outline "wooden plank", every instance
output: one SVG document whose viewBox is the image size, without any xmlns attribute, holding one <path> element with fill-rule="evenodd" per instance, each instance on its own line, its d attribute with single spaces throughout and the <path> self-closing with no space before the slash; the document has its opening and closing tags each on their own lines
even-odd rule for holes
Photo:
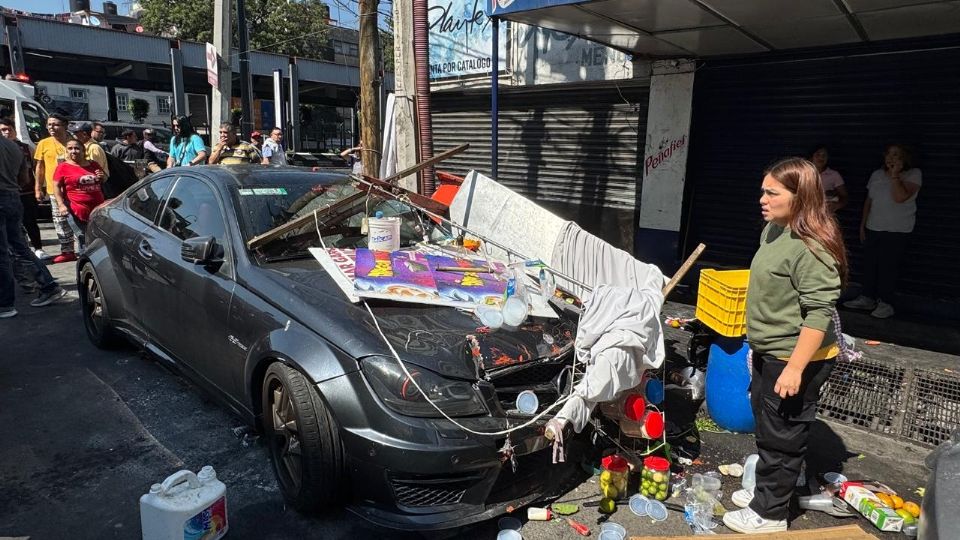
<svg viewBox="0 0 960 540">
<path fill-rule="evenodd" d="M 705 249 L 707 247 L 702 243 L 700 243 L 674 275 L 664 287 L 662 293 L 665 299 L 670 293 L 679 281 L 682 279 Z"/>
<path fill-rule="evenodd" d="M 875 536 L 869 534 L 857 525 L 842 526 L 814 529 L 792 530 L 776 533 L 753 534 L 746 537 L 735 533 L 731 534 L 741 538 L 750 538 L 750 540 L 876 540 Z M 702 536 L 698 537 L 692 536 L 629 536 L 630 540 L 702 540 Z"/>
<path fill-rule="evenodd" d="M 392 184 L 398 180 L 411 174 L 416 173 L 425 168 L 440 162 L 469 149 L 470 144 L 463 144 L 456 147 L 436 155 L 433 157 L 397 173 L 386 178 L 380 179 L 383 182 Z"/>
<path fill-rule="evenodd" d="M 317 211 L 317 217 L 316 219 L 313 212 L 301 216 L 278 226 L 262 234 L 250 239 L 247 243 L 248 249 L 255 249 L 290 231 L 294 230 L 327 214 L 336 211 L 345 206 L 349 206 L 354 202 L 368 195 L 365 192 L 361 191 L 342 199 L 329 207 L 325 207 Z"/>
</svg>

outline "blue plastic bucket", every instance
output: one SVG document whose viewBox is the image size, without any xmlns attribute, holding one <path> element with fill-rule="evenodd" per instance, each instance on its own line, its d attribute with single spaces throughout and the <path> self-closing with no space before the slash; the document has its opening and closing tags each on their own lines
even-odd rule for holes
<svg viewBox="0 0 960 540">
<path fill-rule="evenodd" d="M 718 337 L 710 347 L 705 381 L 706 402 L 709 414 L 718 426 L 733 432 L 751 433 L 756 429 L 750 402 L 749 388 L 751 375 L 747 363 L 747 353 L 749 348 L 744 338 L 732 338 Z"/>
</svg>

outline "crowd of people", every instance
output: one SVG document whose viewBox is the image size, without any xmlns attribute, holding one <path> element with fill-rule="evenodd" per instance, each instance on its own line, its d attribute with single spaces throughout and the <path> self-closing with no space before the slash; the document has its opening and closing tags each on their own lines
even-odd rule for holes
<svg viewBox="0 0 960 540">
<path fill-rule="evenodd" d="M 173 134 L 167 152 L 158 147 L 153 129 L 144 128 L 139 136 L 133 129 L 123 130 L 119 140 L 108 152 L 103 145 L 106 130 L 100 122 L 82 123 L 69 132 L 69 119 L 55 113 L 47 119 L 46 128 L 49 136 L 39 141 L 34 152 L 16 137 L 16 126 L 13 119 L 0 119 L 0 207 L 0 319 L 17 315 L 14 303 L 17 282 L 26 291 L 38 291 L 38 296 L 30 305 L 37 307 L 48 306 L 66 294 L 46 268 L 47 261 L 56 264 L 77 260 L 77 252 L 83 249 L 88 220 L 94 208 L 136 182 L 138 176 L 131 164 L 143 165 L 145 172 L 156 172 L 165 168 L 206 164 L 233 165 L 244 164 L 283 165 L 287 163 L 281 128 L 273 128 L 265 141 L 258 131 L 251 134 L 252 143 L 239 140 L 236 127 L 230 123 L 220 124 L 218 142 L 209 151 L 187 116 L 177 116 L 172 123 Z M 44 251 L 37 219 L 39 204 L 48 202 L 61 253 L 52 257 Z"/>
</svg>

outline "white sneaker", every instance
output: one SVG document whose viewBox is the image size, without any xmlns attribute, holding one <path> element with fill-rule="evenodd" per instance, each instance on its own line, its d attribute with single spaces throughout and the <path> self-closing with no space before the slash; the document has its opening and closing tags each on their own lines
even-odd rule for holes
<svg viewBox="0 0 960 540">
<path fill-rule="evenodd" d="M 771 520 L 763 518 L 749 508 L 745 508 L 740 510 L 725 513 L 723 516 L 723 522 L 726 527 L 734 531 L 746 534 L 751 534 L 785 532 L 787 529 L 787 520 Z"/>
<path fill-rule="evenodd" d="M 7 318 L 11 318 L 17 315 L 18 311 L 13 307 L 6 308 L 0 308 L 0 319 Z"/>
<path fill-rule="evenodd" d="M 882 300 L 877 302 L 876 308 L 869 314 L 875 318 L 883 319 L 891 317 L 895 314 L 894 308 L 889 304 L 885 303 Z"/>
<path fill-rule="evenodd" d="M 877 303 L 874 299 L 866 296 L 860 295 L 855 299 L 843 303 L 843 306 L 850 309 L 871 310 L 876 307 Z"/>
<path fill-rule="evenodd" d="M 42 261 L 50 258 L 51 256 L 48 254 L 42 249 L 35 249 L 34 252 L 35 256 Z"/>
<path fill-rule="evenodd" d="M 754 489 L 741 489 L 734 492 L 731 496 L 731 500 L 738 508 L 747 508 L 752 501 L 754 494 Z"/>
</svg>

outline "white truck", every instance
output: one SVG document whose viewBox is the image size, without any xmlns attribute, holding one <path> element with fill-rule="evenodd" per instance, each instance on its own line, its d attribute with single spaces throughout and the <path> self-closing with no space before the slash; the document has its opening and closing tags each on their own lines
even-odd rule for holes
<svg viewBox="0 0 960 540">
<path fill-rule="evenodd" d="M 15 80 L 0 80 L 0 118 L 11 118 L 15 121 L 18 139 L 30 146 L 31 150 L 35 149 L 37 143 L 48 135 L 46 129 L 47 112 L 34 98 L 34 86 L 28 83 Z"/>
</svg>

